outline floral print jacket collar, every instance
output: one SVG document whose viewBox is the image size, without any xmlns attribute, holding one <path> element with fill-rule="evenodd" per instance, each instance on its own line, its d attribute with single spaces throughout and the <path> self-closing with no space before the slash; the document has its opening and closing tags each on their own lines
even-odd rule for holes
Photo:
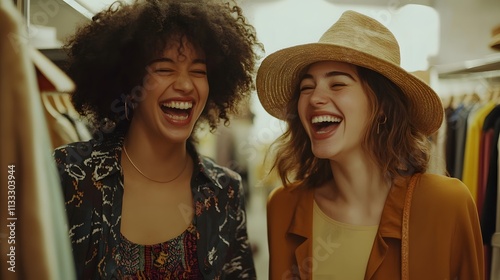
<svg viewBox="0 0 500 280">
<path fill-rule="evenodd" d="M 120 257 L 116 254 L 120 238 L 120 227 L 123 192 L 123 175 L 120 163 L 123 136 L 115 136 L 107 139 L 73 143 L 56 149 L 54 154 L 59 171 L 65 199 L 69 231 L 77 273 L 79 279 L 114 279 L 118 271 L 117 261 Z M 209 159 L 198 155 L 192 145 L 187 146 L 197 166 L 191 180 L 191 185 L 195 210 L 195 222 L 197 230 L 197 252 L 200 269 L 205 279 L 255 279 L 255 269 L 247 234 L 243 192 L 240 176 L 231 170 L 217 165 Z"/>
</svg>

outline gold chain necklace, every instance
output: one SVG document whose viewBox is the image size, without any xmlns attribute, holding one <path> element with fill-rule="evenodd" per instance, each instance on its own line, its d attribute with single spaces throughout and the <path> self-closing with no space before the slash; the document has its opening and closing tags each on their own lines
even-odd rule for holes
<svg viewBox="0 0 500 280">
<path fill-rule="evenodd" d="M 171 182 L 175 180 L 180 177 L 182 173 L 183 173 L 187 166 L 188 160 L 185 161 L 185 164 L 183 168 L 180 173 L 173 178 L 173 179 L 165 181 L 161 181 L 155 180 L 145 175 L 133 162 L 127 152 L 127 151 L 124 144 L 123 146 L 123 150 L 127 158 L 134 168 L 144 177 L 149 180 L 157 183 L 161 183 L 163 184 Z"/>
</svg>

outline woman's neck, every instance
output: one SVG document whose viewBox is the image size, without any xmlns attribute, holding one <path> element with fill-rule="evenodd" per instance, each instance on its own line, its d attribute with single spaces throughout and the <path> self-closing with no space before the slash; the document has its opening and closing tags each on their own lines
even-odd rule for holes
<svg viewBox="0 0 500 280">
<path fill-rule="evenodd" d="M 329 216 L 334 219 L 345 223 L 361 225 L 375 225 L 379 222 L 387 196 L 391 186 L 391 182 L 386 179 L 377 165 L 370 160 L 356 158 L 352 158 L 349 162 L 344 161 L 340 162 L 330 161 L 333 174 L 333 179 L 318 187 L 315 191 L 315 199 L 320 208 Z"/>
<path fill-rule="evenodd" d="M 355 203 L 357 202 L 365 204 L 371 202 L 376 198 L 380 196 L 385 197 L 391 184 L 386 178 L 379 167 L 370 160 L 353 160 L 347 163 L 345 162 L 339 163 L 331 161 L 331 167 L 333 176 L 333 180 L 330 186 L 338 198 L 350 202 Z"/>
<path fill-rule="evenodd" d="M 138 129 L 131 129 L 125 134 L 124 145 L 127 153 L 126 155 L 127 159 L 134 168 L 140 170 L 139 173 L 144 173 L 148 177 L 160 181 L 166 181 L 180 173 L 184 169 L 189 158 L 186 146 L 186 141 L 181 143 L 169 143 L 166 139 L 159 137 L 153 137 L 142 130 Z M 122 163 L 124 159 L 122 156 Z"/>
</svg>

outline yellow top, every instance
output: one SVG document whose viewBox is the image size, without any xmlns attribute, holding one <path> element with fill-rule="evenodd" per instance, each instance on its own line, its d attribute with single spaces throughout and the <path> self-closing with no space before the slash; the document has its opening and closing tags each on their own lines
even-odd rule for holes
<svg viewBox="0 0 500 280">
<path fill-rule="evenodd" d="M 340 280 L 349 279 L 351 280 L 364 279 L 365 271 L 376 233 L 378 229 L 378 225 L 370 226 L 364 226 L 352 225 L 339 222 L 332 219 L 322 212 L 318 205 L 314 201 L 313 210 L 313 226 L 312 269 L 313 280 Z"/>
</svg>

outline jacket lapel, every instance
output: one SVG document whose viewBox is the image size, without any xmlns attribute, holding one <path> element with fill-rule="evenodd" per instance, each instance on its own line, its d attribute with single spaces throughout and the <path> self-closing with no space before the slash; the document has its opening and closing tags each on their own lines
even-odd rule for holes
<svg viewBox="0 0 500 280">
<path fill-rule="evenodd" d="M 371 279 L 385 258 L 388 249 L 388 245 L 386 239 L 391 238 L 401 240 L 402 219 L 404 200 L 407 190 L 409 177 L 401 177 L 395 179 L 385 203 L 377 235 L 374 242 L 366 270 L 365 279 Z M 313 207 L 314 193 L 314 189 L 294 189 L 290 192 L 298 192 L 295 196 L 297 200 L 295 209 L 288 232 L 288 234 L 295 236 L 297 241 L 295 253 L 295 256 L 301 279 L 312 279 L 312 227 Z"/>
<path fill-rule="evenodd" d="M 197 239 L 198 261 L 204 277 L 213 278 L 216 272 L 213 266 L 218 263 L 222 263 L 222 261 L 217 259 L 221 253 L 216 251 L 219 246 L 219 240 L 220 236 L 219 227 L 221 214 L 216 211 L 216 207 L 209 207 L 205 206 L 215 202 L 215 191 L 214 193 L 213 185 L 207 183 L 196 186 L 198 187 L 194 196 L 195 201 L 194 201 L 197 213 L 195 218 L 196 227 L 198 234 Z"/>
<path fill-rule="evenodd" d="M 94 168 L 93 177 L 96 187 L 98 186 L 101 192 L 101 201 L 100 220 L 102 231 L 102 239 L 108 241 L 99 245 L 99 254 L 101 259 L 99 265 L 100 276 L 105 279 L 110 279 L 116 276 L 118 265 L 118 246 L 121 240 L 120 231 L 123 196 L 123 171 L 121 167 L 121 148 L 123 144 L 123 137 L 120 133 L 116 138 L 105 140 L 91 152 L 92 167 Z"/>
<path fill-rule="evenodd" d="M 388 245 L 385 239 L 390 238 L 401 240 L 402 218 L 403 214 L 404 201 L 407 190 L 408 182 L 408 178 L 404 177 L 395 179 L 385 203 L 377 235 L 376 235 L 372 249 L 367 266 L 365 277 L 365 279 L 371 279 L 385 258 L 388 249 Z"/>
<path fill-rule="evenodd" d="M 212 163 L 196 156 L 197 162 L 197 168 L 194 172 L 191 184 L 192 188 L 195 211 L 195 221 L 198 234 L 197 239 L 198 260 L 201 271 L 205 279 L 215 279 L 221 274 L 220 270 L 224 264 L 224 259 L 222 259 L 226 252 L 229 244 L 221 241 L 223 239 L 228 240 L 223 236 L 230 233 L 220 231 L 225 223 L 227 218 L 224 213 L 226 201 L 220 199 L 220 192 L 224 189 L 218 180 L 222 173 L 217 172 L 213 167 Z"/>
<path fill-rule="evenodd" d="M 299 243 L 295 251 L 295 255 L 300 274 L 301 279 L 312 279 L 312 217 L 314 194 L 313 188 L 304 190 L 295 189 L 294 191 L 301 192 L 297 195 L 298 199 L 293 217 L 292 218 L 291 224 L 288 230 L 288 234 L 294 235 L 301 238 L 297 239 Z"/>
</svg>

